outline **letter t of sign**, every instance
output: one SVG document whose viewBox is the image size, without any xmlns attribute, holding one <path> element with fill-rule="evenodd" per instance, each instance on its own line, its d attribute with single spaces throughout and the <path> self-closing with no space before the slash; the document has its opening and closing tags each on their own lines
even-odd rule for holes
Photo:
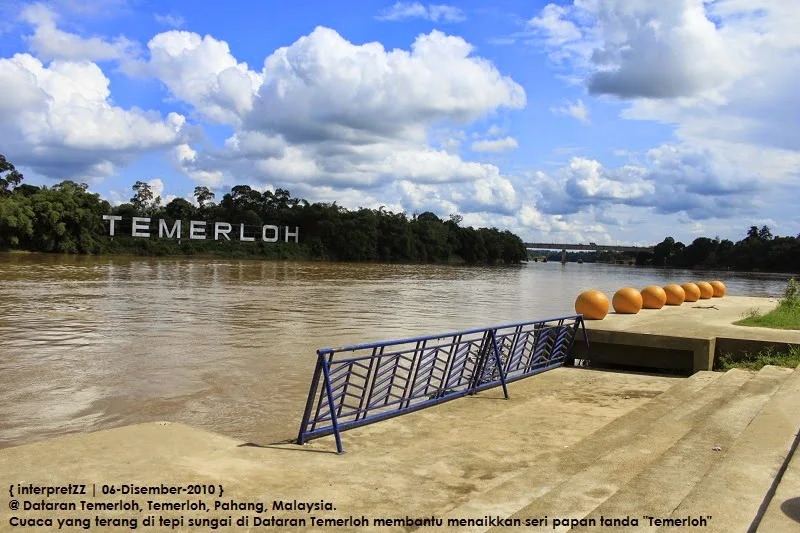
<svg viewBox="0 0 800 533">
<path fill-rule="evenodd" d="M 110 221 L 110 236 L 114 236 L 115 234 L 115 221 L 119 221 L 123 218 L 121 216 L 107 215 L 103 215 L 103 219 L 106 220 Z"/>
</svg>

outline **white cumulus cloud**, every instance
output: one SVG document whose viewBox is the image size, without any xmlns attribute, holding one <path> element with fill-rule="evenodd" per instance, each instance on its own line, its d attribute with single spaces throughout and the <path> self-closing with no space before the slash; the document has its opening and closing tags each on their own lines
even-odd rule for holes
<svg viewBox="0 0 800 533">
<path fill-rule="evenodd" d="M 464 21 L 466 17 L 463 11 L 455 6 L 439 4 L 434 4 L 424 5 L 418 2 L 397 2 L 390 7 L 384 10 L 376 17 L 378 20 L 391 21 L 395 21 L 413 18 L 420 18 L 436 22 L 454 23 Z"/>
<path fill-rule="evenodd" d="M 589 91 L 596 94 L 611 94 L 625 98 L 689 97 L 717 90 L 746 71 L 740 46 L 724 28 L 719 28 L 710 20 L 704 0 L 677 0 L 673 2 L 642 2 L 623 0 L 595 0 L 590 2 L 575 1 L 573 5 L 561 6 L 550 4 L 543 9 L 541 14 L 530 21 L 531 27 L 542 35 L 554 58 L 570 58 L 584 70 Z"/>
<path fill-rule="evenodd" d="M 567 100 L 562 107 L 552 107 L 550 110 L 553 114 L 567 116 L 574 118 L 582 123 L 587 124 L 590 122 L 589 116 L 590 112 L 582 100 L 580 98 L 574 102 Z"/>
<path fill-rule="evenodd" d="M 549 5 L 530 21 L 531 29 L 540 36 L 550 58 L 568 71 L 563 77 L 580 80 L 593 95 L 614 97 L 626 103 L 621 115 L 624 119 L 648 121 L 674 126 L 674 138 L 632 157 L 643 179 L 655 185 L 656 193 L 629 198 L 601 199 L 595 195 L 582 196 L 570 203 L 555 199 L 541 204 L 548 211 L 584 209 L 589 203 L 614 202 L 606 205 L 645 205 L 662 214 L 684 212 L 689 220 L 751 216 L 766 208 L 767 197 L 776 201 L 773 207 L 791 215 L 779 200 L 796 187 L 800 173 L 800 138 L 796 135 L 800 106 L 800 36 L 796 29 L 800 21 L 800 4 L 792 0 L 736 0 L 653 2 L 614 0 L 576 0 L 564 6 Z M 604 173 L 615 176 L 619 169 L 601 168 Z"/>
<path fill-rule="evenodd" d="M 54 59 L 99 61 L 120 59 L 133 56 L 139 52 L 138 44 L 122 36 L 109 40 L 99 37 L 82 37 L 76 34 L 66 32 L 56 27 L 57 17 L 56 13 L 43 4 L 32 4 L 24 8 L 21 15 L 22 20 L 35 27 L 34 34 L 25 37 L 32 52 L 41 59 L 46 60 Z"/>
<path fill-rule="evenodd" d="M 169 113 L 165 119 L 158 114 L 115 107 L 110 100 L 109 81 L 97 65 L 87 61 L 54 61 L 46 66 L 38 59 L 26 54 L 17 54 L 11 58 L 0 58 L 0 83 L 5 95 L 0 101 L 0 146 L 4 153 L 14 154 L 16 164 L 29 167 L 47 176 L 98 178 L 112 174 L 116 165 L 128 163 L 134 157 L 148 150 L 167 148 L 178 143 L 185 135 L 185 117 L 176 113 Z"/>
<path fill-rule="evenodd" d="M 440 124 L 467 124 L 501 108 L 518 109 L 526 104 L 525 90 L 484 59 L 473 55 L 473 47 L 464 40 L 435 31 L 418 37 L 409 50 L 385 50 L 380 43 L 352 44 L 331 29 L 320 28 L 266 57 L 262 71 L 255 71 L 234 58 L 226 42 L 187 32 L 170 31 L 155 36 L 148 44 L 150 57 L 128 67 L 132 72 L 158 77 L 175 97 L 191 104 L 203 117 L 233 126 L 236 132 L 219 148 L 203 148 L 178 158 L 187 174 L 205 181 L 247 176 L 261 182 L 301 183 L 346 188 L 357 186 L 375 187 L 396 180 L 432 183 L 476 180 L 500 174 L 496 166 L 464 161 L 453 150 L 457 143 L 443 139 L 450 152 L 429 146 L 428 138 Z"/>
<path fill-rule="evenodd" d="M 150 53 L 150 60 L 129 62 L 123 65 L 123 69 L 130 74 L 155 77 L 162 81 L 176 97 L 192 105 L 208 120 L 220 123 L 237 123 L 242 115 L 252 110 L 253 100 L 262 80 L 261 75 L 250 70 L 246 63 L 239 63 L 231 54 L 227 43 L 208 36 L 203 37 L 191 32 L 172 30 L 155 36 L 147 45 Z"/>
<path fill-rule="evenodd" d="M 508 135 L 507 137 L 495 139 L 486 139 L 473 142 L 471 146 L 472 151 L 477 152 L 501 152 L 516 149 L 518 146 L 518 141 L 514 138 Z"/>
<path fill-rule="evenodd" d="M 182 28 L 185 24 L 185 19 L 181 16 L 177 15 L 165 14 L 154 14 L 154 18 L 158 23 L 174 28 Z"/>
</svg>

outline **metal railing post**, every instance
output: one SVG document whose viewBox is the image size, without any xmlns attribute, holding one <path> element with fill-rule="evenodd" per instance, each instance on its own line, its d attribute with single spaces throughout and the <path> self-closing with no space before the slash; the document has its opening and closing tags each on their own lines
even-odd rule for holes
<svg viewBox="0 0 800 533">
<path fill-rule="evenodd" d="M 328 400 L 333 430 L 335 437 L 338 454 L 343 454 L 344 452 L 341 440 L 341 436 L 339 430 L 336 411 L 334 403 L 334 399 L 330 382 L 328 362 L 324 357 L 321 357 L 321 362 L 324 379 L 324 383 Z"/>
<path fill-rule="evenodd" d="M 581 328 L 583 332 L 585 341 L 586 342 L 587 352 L 586 365 L 583 366 L 588 366 L 588 362 L 590 361 L 590 343 L 588 338 L 588 334 L 585 327 L 585 322 L 582 315 L 580 315 L 579 320 L 580 320 Z"/>
<path fill-rule="evenodd" d="M 297 440 L 299 445 L 306 444 L 305 434 L 314 404 L 313 403 L 316 393 L 322 368 L 320 362 L 320 356 L 318 353 L 318 358 L 310 387 L 305 410 L 302 418 L 301 425 Z"/>
</svg>

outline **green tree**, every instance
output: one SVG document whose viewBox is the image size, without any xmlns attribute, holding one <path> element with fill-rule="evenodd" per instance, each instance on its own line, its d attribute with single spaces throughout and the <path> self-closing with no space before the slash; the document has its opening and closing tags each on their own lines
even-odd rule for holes
<svg viewBox="0 0 800 533">
<path fill-rule="evenodd" d="M 706 237 L 699 237 L 693 241 L 690 245 L 686 247 L 685 254 L 686 265 L 692 267 L 699 265 L 707 265 L 714 266 L 716 263 L 716 252 L 718 245 L 714 240 Z M 710 259 L 713 253 L 713 260 Z"/>
<path fill-rule="evenodd" d="M 175 198 L 165 206 L 165 214 L 169 219 L 176 220 L 191 220 L 195 215 L 198 209 L 188 201 L 183 198 Z"/>
<path fill-rule="evenodd" d="M 654 247 L 653 258 L 653 265 L 658 266 L 667 266 L 669 261 L 674 253 L 675 241 L 673 237 L 666 237 L 663 241 Z"/>
<path fill-rule="evenodd" d="M 12 163 L 8 161 L 4 155 L 0 153 L 0 195 L 4 195 L 9 194 L 11 188 L 12 190 L 19 185 L 23 179 L 23 175 L 18 171 L 16 169 Z"/>
<path fill-rule="evenodd" d="M 153 194 L 151 186 L 147 182 L 137 181 L 132 188 L 135 192 L 134 196 L 130 199 L 130 203 L 133 205 L 135 210 L 141 213 L 145 213 L 150 208 L 153 201 Z M 159 198 L 159 204 L 160 202 L 160 196 Z"/>
<path fill-rule="evenodd" d="M 0 247 L 13 246 L 17 246 L 21 243 L 29 239 L 33 232 L 33 220 L 35 215 L 30 205 L 30 201 L 25 196 L 12 196 L 0 196 Z"/>
<path fill-rule="evenodd" d="M 196 199 L 201 210 L 206 208 L 208 204 L 212 202 L 216 195 L 205 186 L 197 186 L 194 190 L 194 196 Z"/>
</svg>

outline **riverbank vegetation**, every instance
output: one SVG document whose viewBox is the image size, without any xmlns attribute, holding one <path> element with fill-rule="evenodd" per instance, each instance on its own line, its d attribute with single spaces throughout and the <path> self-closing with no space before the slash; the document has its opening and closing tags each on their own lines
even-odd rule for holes
<svg viewBox="0 0 800 533">
<path fill-rule="evenodd" d="M 800 236 L 774 236 L 768 226 L 751 226 L 742 239 L 736 242 L 727 239 L 700 237 L 687 245 L 669 236 L 655 246 L 653 252 L 619 252 L 605 251 L 601 252 L 583 251 L 566 253 L 568 262 L 627 264 L 636 265 L 696 269 L 711 269 L 745 271 L 800 272 Z M 561 251 L 552 251 L 544 253 L 540 251 L 531 251 L 531 257 L 544 256 L 550 261 L 561 261 Z"/>
<path fill-rule="evenodd" d="M 790 346 L 782 351 L 778 351 L 771 348 L 766 349 L 754 354 L 745 353 L 744 357 L 735 360 L 728 355 L 723 355 L 719 358 L 716 369 L 722 371 L 726 371 L 733 368 L 737 368 L 757 371 L 767 365 L 795 368 L 800 366 L 800 347 L 794 346 Z"/>
<path fill-rule="evenodd" d="M 768 313 L 762 314 L 755 310 L 750 312 L 741 320 L 734 324 L 738 325 L 760 327 L 765 327 L 779 329 L 800 329 L 800 286 L 795 278 L 791 278 L 784 292 L 784 297 L 780 300 L 778 305 L 775 309 Z"/>
<path fill-rule="evenodd" d="M 88 191 L 88 185 L 65 181 L 51 187 L 38 187 L 21 183 L 24 177 L 0 154 L 0 249 L 89 254 L 128 253 L 144 255 L 178 255 L 211 254 L 238 257 L 260 257 L 274 259 L 403 262 L 453 262 L 471 264 L 516 264 L 528 258 L 523 241 L 513 233 L 492 228 L 461 227 L 461 216 L 455 214 L 444 220 L 429 212 L 411 215 L 379 209 L 348 210 L 334 203 L 310 203 L 281 188 L 262 192 L 245 185 L 235 186 L 215 204 L 215 194 L 205 187 L 195 187 L 196 205 L 180 197 L 164 204 L 145 182 L 136 182 L 130 202 L 115 206 Z M 188 239 L 188 224 L 183 224 L 182 240 L 131 237 L 132 216 L 169 221 L 184 220 L 231 222 L 236 229 L 243 223 L 250 234 L 261 235 L 261 226 L 266 224 L 299 229 L 299 242 L 252 242 Z M 109 224 L 102 217 L 109 214 L 121 216 L 113 239 L 109 234 Z"/>
<path fill-rule="evenodd" d="M 687 246 L 668 237 L 656 246 L 650 260 L 652 265 L 688 268 L 730 269 L 748 271 L 800 272 L 800 236 L 774 236 L 768 226 L 757 227 L 751 225 L 744 238 L 734 243 L 727 239 L 700 237 Z"/>
</svg>

